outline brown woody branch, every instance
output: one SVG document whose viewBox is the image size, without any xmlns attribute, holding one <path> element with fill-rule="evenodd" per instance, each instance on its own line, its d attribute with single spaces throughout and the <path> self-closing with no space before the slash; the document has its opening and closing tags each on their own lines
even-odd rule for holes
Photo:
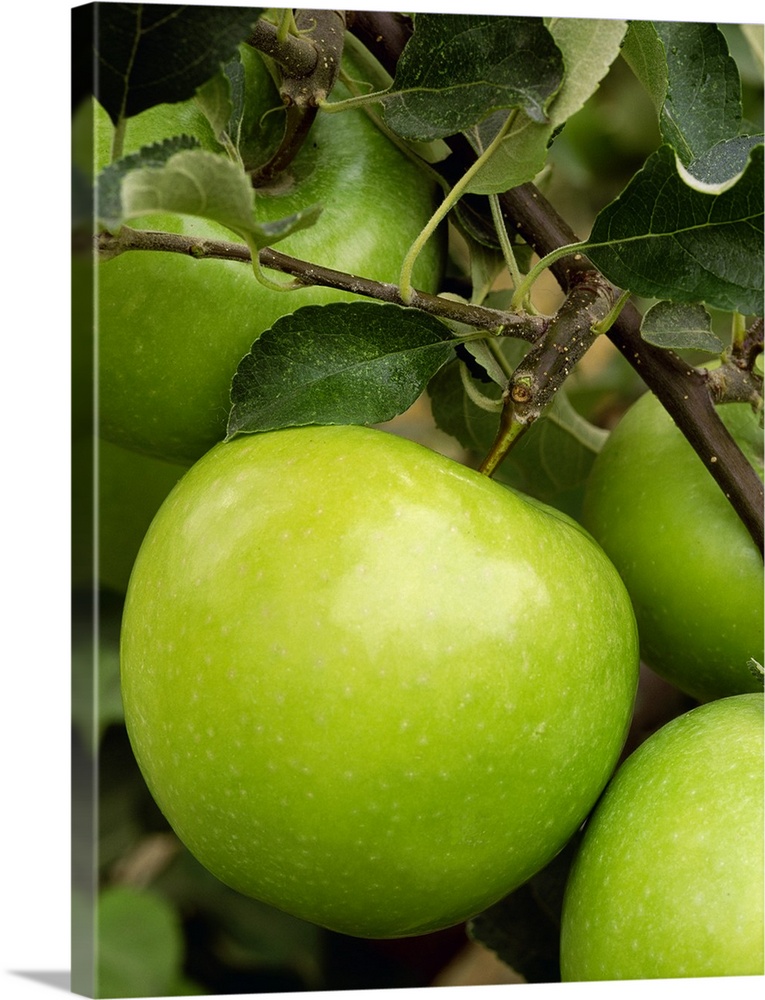
<svg viewBox="0 0 765 1000">
<path fill-rule="evenodd" d="M 263 248 L 258 255 L 261 266 L 293 276 L 301 286 L 321 285 L 386 302 L 410 306 L 452 322 L 466 325 L 496 335 L 510 336 L 534 343 L 544 334 L 550 322 L 548 317 L 523 315 L 466 303 L 416 290 L 411 300 L 404 303 L 397 284 L 381 282 L 314 264 L 270 248 Z M 122 225 L 118 233 L 99 232 L 94 238 L 94 247 L 101 260 L 108 260 L 124 252 L 133 251 L 169 252 L 178 253 L 198 259 L 222 259 L 251 265 L 250 249 L 241 243 L 218 240 L 204 240 L 173 233 L 137 230 Z"/>
<path fill-rule="evenodd" d="M 298 10 L 295 15 L 295 25 L 300 34 L 287 34 L 282 38 L 275 26 L 262 18 L 258 20 L 249 41 L 251 45 L 270 57 L 279 65 L 281 72 L 280 94 L 286 109 L 284 132 L 280 144 L 268 162 L 252 172 L 253 185 L 258 187 L 269 183 L 289 166 L 300 149 L 315 119 L 318 108 L 332 90 L 339 74 L 345 34 L 345 12 L 328 10 Z"/>
</svg>

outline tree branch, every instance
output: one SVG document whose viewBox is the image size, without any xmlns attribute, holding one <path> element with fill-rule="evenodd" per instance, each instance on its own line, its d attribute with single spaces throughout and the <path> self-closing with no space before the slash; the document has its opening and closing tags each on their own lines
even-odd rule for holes
<svg viewBox="0 0 765 1000">
<path fill-rule="evenodd" d="M 345 12 L 328 10 L 298 10 L 295 15 L 295 26 L 302 33 L 281 35 L 276 27 L 262 18 L 258 20 L 249 41 L 252 46 L 270 57 L 279 65 L 281 72 L 280 94 L 286 109 L 284 134 L 278 148 L 269 161 L 251 174 L 255 187 L 267 184 L 288 167 L 300 149 L 313 123 L 319 106 L 327 97 L 336 82 L 340 69 L 345 33 Z"/>
<path fill-rule="evenodd" d="M 569 293 L 551 323 L 545 335 L 527 353 L 516 368 L 503 395 L 503 409 L 497 435 L 491 449 L 481 465 L 481 471 L 490 476 L 494 472 L 510 449 L 547 407 L 574 367 L 587 351 L 597 337 L 592 327 L 607 316 L 615 300 L 614 290 L 596 270 L 583 275 Z"/>
<path fill-rule="evenodd" d="M 271 248 L 263 248 L 258 255 L 261 266 L 294 276 L 302 286 L 321 285 L 379 300 L 414 307 L 448 321 L 466 325 L 500 336 L 510 336 L 533 343 L 544 334 L 550 323 L 549 317 L 523 315 L 466 303 L 416 290 L 410 302 L 404 302 L 398 285 L 374 280 L 335 270 L 293 257 Z M 241 243 L 218 240 L 204 240 L 172 233 L 136 230 L 123 225 L 117 234 L 101 232 L 94 237 L 94 248 L 103 261 L 130 251 L 172 252 L 201 259 L 221 259 L 250 265 L 252 260 L 249 248 Z"/>
</svg>

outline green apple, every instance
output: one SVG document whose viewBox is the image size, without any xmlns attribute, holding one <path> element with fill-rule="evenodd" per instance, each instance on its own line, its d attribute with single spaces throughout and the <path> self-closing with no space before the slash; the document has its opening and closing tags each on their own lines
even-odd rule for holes
<svg viewBox="0 0 765 1000">
<path fill-rule="evenodd" d="M 744 693 L 710 702 L 680 716 L 652 735 L 620 766 L 588 823 L 566 887 L 562 917 L 561 964 L 563 981 L 763 975 L 763 822 L 763 696 Z"/>
<path fill-rule="evenodd" d="M 125 593 L 132 566 L 148 527 L 164 499 L 186 470 L 186 467 L 137 453 L 106 441 L 84 436 L 72 442 L 72 580 L 74 586 L 93 587 L 94 581 L 119 593 Z M 95 500 L 97 517 L 92 516 Z"/>
<path fill-rule="evenodd" d="M 699 701 L 762 689 L 762 683 L 748 665 L 750 658 L 763 663 L 763 561 L 749 533 L 687 440 L 653 394 L 645 394 L 632 405 L 608 438 L 592 468 L 585 495 L 582 520 L 612 560 L 628 588 L 637 617 L 642 658 L 660 675 Z M 720 405 L 718 412 L 761 475 L 762 471 L 762 429 L 748 404 Z"/>
<path fill-rule="evenodd" d="M 302 918 L 347 934 L 372 937 L 411 936 L 458 923 L 498 900 L 541 868 L 562 848 L 589 812 L 617 763 L 630 721 L 637 680 L 637 634 L 630 602 L 616 571 L 588 534 L 567 517 L 411 441 L 364 426 L 332 426 L 280 430 L 218 444 L 191 468 L 162 506 L 139 552 L 127 594 L 121 642 L 122 690 L 129 737 L 149 787 L 173 828 L 198 860 L 226 884 Z"/>
<path fill-rule="evenodd" d="M 308 304 L 321 304 L 350 299 L 350 295 L 318 286 L 288 292 L 268 289 L 257 281 L 249 265 L 219 260 L 196 260 L 178 253 L 128 252 L 100 264 L 97 279 L 100 386 L 100 433 L 116 443 L 173 461 L 192 462 L 225 435 L 231 380 L 237 365 L 259 335 L 283 315 Z M 387 282 L 397 282 L 403 257 L 436 208 L 437 190 L 418 165 L 395 146 L 361 110 L 319 116 L 290 169 L 271 186 L 257 189 L 256 208 L 261 222 L 277 220 L 320 203 L 324 210 L 316 223 L 278 243 L 280 251 L 324 266 Z M 124 153 L 181 132 L 197 135 L 207 149 L 217 146 L 208 124 L 192 103 L 153 108 L 127 121 Z M 229 230 L 200 218 L 164 213 L 131 220 L 132 227 L 242 242 Z M 248 85 L 260 113 L 250 115 L 258 124 L 265 109 L 279 105 L 279 98 L 260 58 L 251 51 L 247 61 Z M 437 290 L 445 257 L 441 235 L 427 242 L 414 271 L 414 285 L 430 292 Z M 112 126 L 104 112 L 96 109 L 95 123 L 97 159 L 102 167 L 111 142 Z M 268 148 L 278 112 L 262 117 L 263 129 L 271 129 L 262 144 Z M 286 282 L 286 275 L 271 275 Z"/>
</svg>

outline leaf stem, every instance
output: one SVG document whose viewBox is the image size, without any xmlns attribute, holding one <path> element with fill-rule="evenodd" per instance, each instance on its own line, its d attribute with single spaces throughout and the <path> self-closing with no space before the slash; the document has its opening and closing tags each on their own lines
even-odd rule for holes
<svg viewBox="0 0 765 1000">
<path fill-rule="evenodd" d="M 251 265 L 255 277 L 261 285 L 270 290 L 280 292 L 285 292 L 294 290 L 301 287 L 300 282 L 294 279 L 288 282 L 282 282 L 274 281 L 266 276 L 262 268 L 257 244 L 249 244 Z"/>
<path fill-rule="evenodd" d="M 293 9 L 286 9 L 282 11 L 277 28 L 276 38 L 279 43 L 284 43 L 289 34 L 298 35 L 298 31 L 295 21 Z"/>
<path fill-rule="evenodd" d="M 522 284 L 522 277 L 512 247 L 503 218 L 499 197 L 493 193 L 489 198 L 492 217 L 502 253 L 515 290 Z M 529 303 L 525 303 L 521 306 L 528 309 Z"/>
<path fill-rule="evenodd" d="M 471 376 L 464 362 L 459 360 L 459 371 L 463 387 L 467 395 L 476 406 L 485 411 L 496 413 L 501 412 L 503 404 L 501 399 L 494 399 L 483 394 L 478 388 L 475 382 Z"/>
<path fill-rule="evenodd" d="M 592 328 L 592 333 L 596 335 L 600 335 L 607 332 L 617 319 L 624 307 L 631 297 L 631 293 L 628 289 L 622 292 L 614 305 L 605 317 L 594 324 Z"/>
<path fill-rule="evenodd" d="M 558 261 L 574 253 L 580 252 L 588 245 L 583 242 L 579 242 L 560 247 L 543 256 L 530 270 L 517 287 L 511 301 L 511 309 L 519 310 L 524 302 L 528 297 L 532 286 L 545 270 Z"/>
<path fill-rule="evenodd" d="M 320 102 L 320 108 L 322 112 L 327 114 L 338 113 L 365 107 L 373 103 L 378 103 L 385 91 L 376 91 L 369 94 L 359 94 L 339 100 L 330 101 L 326 99 Z"/>
<path fill-rule="evenodd" d="M 474 176 L 492 156 L 503 140 L 515 116 L 515 111 L 512 111 L 488 147 L 471 165 L 454 185 L 438 207 L 429 221 L 415 240 L 406 255 L 402 265 L 399 284 L 403 301 L 409 305 L 412 291 L 412 272 L 416 260 L 425 245 L 443 220 L 457 203 Z"/>
<path fill-rule="evenodd" d="M 512 377 L 513 369 L 505 354 L 503 353 L 497 340 L 495 337 L 487 337 L 485 341 L 489 350 L 490 351 L 508 380 Z"/>
<path fill-rule="evenodd" d="M 370 103 L 363 105 L 362 110 L 374 124 L 386 137 L 396 147 L 425 173 L 430 181 L 439 187 L 446 193 L 449 189 L 449 185 L 445 178 L 436 170 L 405 141 L 388 127 L 384 120 Z M 361 96 L 357 82 L 341 71 L 340 75 L 344 84 L 353 95 Z M 348 34 L 348 39 L 352 40 L 351 45 L 359 44 L 353 35 Z M 366 61 L 367 66 L 372 60 L 371 56 Z M 321 110 L 326 110 L 326 105 L 322 105 Z M 378 72 L 385 73 L 381 67 Z"/>
</svg>

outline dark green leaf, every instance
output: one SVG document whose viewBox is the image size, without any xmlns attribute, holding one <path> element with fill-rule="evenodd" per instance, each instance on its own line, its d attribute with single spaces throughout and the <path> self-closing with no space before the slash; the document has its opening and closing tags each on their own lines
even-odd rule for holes
<svg viewBox="0 0 765 1000">
<path fill-rule="evenodd" d="M 719 338 L 712 332 L 710 315 L 702 305 L 661 301 L 650 308 L 643 317 L 641 328 L 641 334 L 644 340 L 657 346 L 674 350 L 695 349 L 718 354 L 722 352 L 724 346 Z"/>
<path fill-rule="evenodd" d="M 457 361 L 443 367 L 430 382 L 428 389 L 433 416 L 439 429 L 453 437 L 464 447 L 482 458 L 488 451 L 497 433 L 499 418 L 498 412 L 491 412 L 476 405 L 466 393 Z M 501 390 L 496 384 L 481 384 L 478 390 L 491 399 L 500 400 Z"/>
<path fill-rule="evenodd" d="M 532 180 L 544 167 L 553 132 L 584 106 L 595 91 L 618 55 L 627 25 L 625 21 L 566 18 L 551 18 L 547 27 L 564 60 L 565 74 L 561 85 L 547 107 L 547 122 L 538 123 L 522 112 L 517 114 L 508 133 L 490 158 L 471 180 L 467 191 L 485 194 L 498 193 Z M 477 153 L 483 152 L 495 136 L 506 115 L 502 113 L 488 117 L 479 127 L 468 132 L 467 136 Z"/>
<path fill-rule="evenodd" d="M 521 107 L 534 122 L 546 122 L 545 107 L 563 79 L 563 58 L 541 18 L 456 14 L 417 14 L 415 18 L 415 29 L 399 60 L 393 85 L 381 100 L 387 125 L 403 137 L 428 141 L 444 137 L 477 124 L 493 111 Z"/>
<path fill-rule="evenodd" d="M 388 304 L 355 302 L 304 307 L 280 320 L 254 343 L 250 352 L 241 360 L 232 383 L 228 438 L 240 432 L 253 432 L 314 424 L 365 424 L 385 421 L 404 411 L 416 400 L 435 371 L 445 363 L 453 351 L 450 332 L 440 321 L 423 313 Z"/>
<path fill-rule="evenodd" d="M 683 163 L 687 165 L 707 153 L 715 144 L 738 135 L 742 116 L 740 80 L 735 62 L 730 56 L 724 36 L 715 24 L 675 22 L 654 22 L 654 27 L 666 52 L 668 88 L 660 117 L 660 127 L 664 141 L 673 146 Z"/>
<path fill-rule="evenodd" d="M 745 170 L 752 150 L 763 143 L 763 135 L 741 136 L 721 141 L 702 156 L 692 162 L 687 169 L 691 177 L 685 178 L 689 184 L 699 190 L 712 189 L 720 189 L 727 186 Z"/>
<path fill-rule="evenodd" d="M 631 22 L 623 51 L 626 59 L 649 91 L 657 111 L 662 137 L 677 153 L 688 172 L 684 176 L 689 185 L 722 184 L 731 180 L 745 168 L 748 152 L 762 138 L 739 136 L 742 126 L 741 87 L 736 63 L 729 55 L 725 37 L 716 25 L 678 22 Z"/>
<path fill-rule="evenodd" d="M 713 307 L 755 315 L 762 315 L 763 281 L 762 257 L 763 237 L 763 146 L 752 149 L 746 169 L 735 184 L 717 193 L 702 192 L 687 185 L 679 173 L 672 147 L 665 145 L 654 153 L 620 196 L 597 216 L 587 246 L 587 254 L 595 265 L 616 285 L 648 298 L 663 298 L 681 302 L 704 302 Z"/>
<path fill-rule="evenodd" d="M 239 43 L 247 37 L 264 8 L 138 4 L 115 4 L 99 3 L 97 7 L 96 23 L 95 62 L 96 96 L 115 124 L 121 117 L 131 117 L 156 104 L 184 100 L 192 97 L 196 89 L 212 77 L 234 54 Z"/>
</svg>

